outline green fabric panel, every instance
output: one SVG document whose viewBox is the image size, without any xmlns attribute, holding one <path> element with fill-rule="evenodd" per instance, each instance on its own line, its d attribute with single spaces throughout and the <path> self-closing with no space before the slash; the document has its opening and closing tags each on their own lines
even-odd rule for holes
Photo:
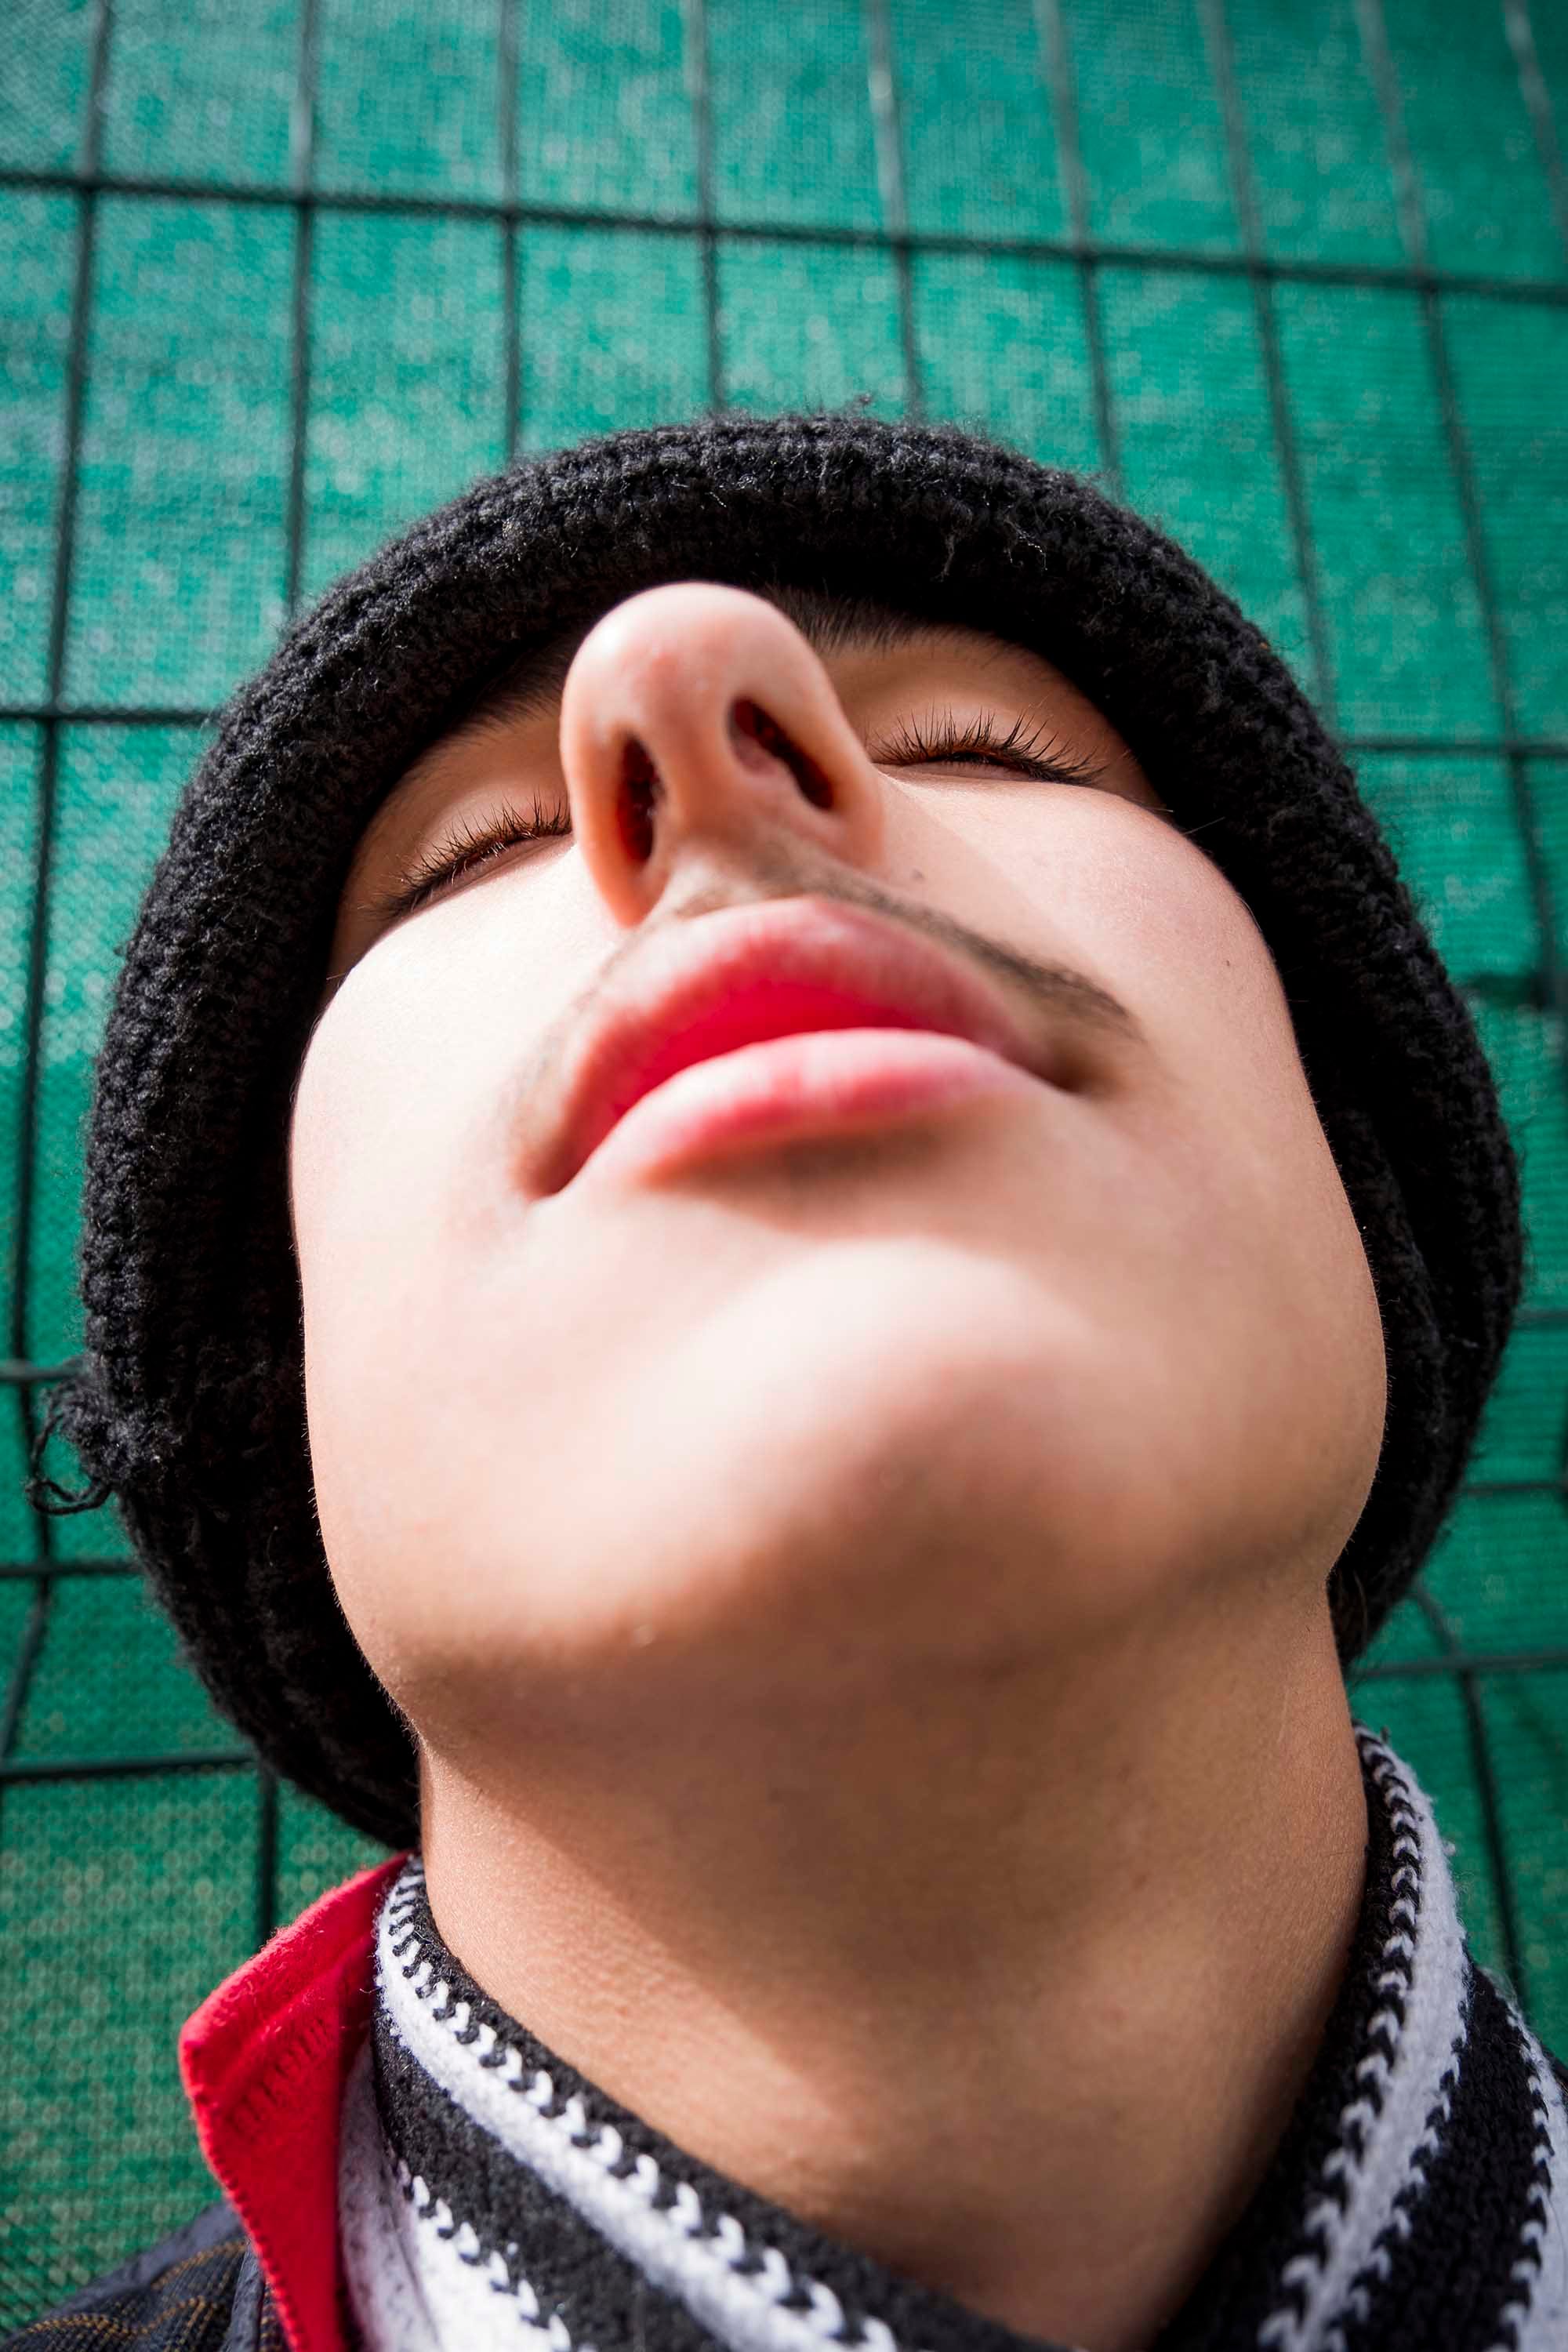
<svg viewBox="0 0 1568 2352">
<path fill-rule="evenodd" d="M 1568 121 L 1568 12 L 1546 0 L 1535 0 L 1529 12 L 1534 54 L 1555 131 L 1559 166 L 1568 161 L 1564 149 L 1564 125 Z M 1560 175 L 1556 185 L 1554 210 L 1557 218 L 1560 244 L 1557 269 L 1560 273 L 1568 258 L 1568 186 Z"/>
<path fill-rule="evenodd" d="M 11 1675 L 20 1656 L 24 1639 L 35 1604 L 36 1587 L 31 1581 L 20 1579 L 0 1580 L 0 1688 L 9 1688 Z M 20 1513 L 16 1510 L 14 1498 L 7 1495 L 5 1506 L 0 1506 L 0 1528 L 4 1528 L 9 1542 L 15 1542 L 14 1528 L 20 1524 Z M 14 1465 L 10 1449 L 0 1453 L 0 1463 L 19 1477 L 19 1461 Z"/>
<path fill-rule="evenodd" d="M 1403 291 L 1287 283 L 1276 294 L 1285 376 L 1296 426 L 1342 725 L 1353 732 L 1495 735 L 1499 724 L 1477 592 L 1468 567 L 1458 494 L 1452 477 L 1418 299 Z"/>
<path fill-rule="evenodd" d="M 1568 436 L 1563 385 L 1568 380 L 1568 310 L 1455 296 L 1442 305 L 1457 390 L 1480 505 L 1488 561 L 1508 650 L 1521 730 L 1530 736 L 1568 738 Z"/>
<path fill-rule="evenodd" d="M 1368 1670 L 1391 1665 L 1397 1668 L 1443 1656 L 1445 1648 L 1434 1626 L 1413 1595 L 1396 1606 L 1380 1632 L 1357 1662 L 1357 1675 L 1366 1675 L 1366 1687 L 1383 1691 L 1385 1684 Z"/>
<path fill-rule="evenodd" d="M 1216 251 L 1234 249 L 1239 240 L 1233 205 L 1223 117 L 1196 0 L 1165 0 L 1157 7 L 1128 7 L 1120 0 L 1082 0 L 1066 9 L 1083 161 L 1089 184 L 1089 227 L 1094 236 L 1117 243 Z"/>
<path fill-rule="evenodd" d="M 1542 956 L 1524 848 L 1506 761 L 1444 753 L 1415 756 L 1364 755 L 1357 765 L 1362 790 L 1377 814 L 1440 953 L 1456 978 L 1466 987 L 1479 985 L 1507 1000 L 1526 994 Z"/>
<path fill-rule="evenodd" d="M 499 20 L 494 0 L 380 0 L 369 8 L 360 0 L 317 0 L 319 47 L 315 114 L 315 178 L 322 188 L 374 191 L 378 194 L 498 196 L 502 189 L 497 94 Z"/>
<path fill-rule="evenodd" d="M 274 643 L 283 615 L 285 487 L 288 463 L 288 317 L 294 225 L 284 209 L 109 196 L 99 205 L 66 684 L 74 702 L 213 702 Z"/>
<path fill-rule="evenodd" d="M 1298 551 L 1293 541 L 1271 414 L 1254 292 L 1240 278 L 1119 268 L 1100 273 L 1102 312 L 1125 495 L 1170 530 L 1228 588 L 1308 685 L 1312 687 Z"/>
<path fill-rule="evenodd" d="M 15 1169 L 21 1143 L 20 1120 L 26 1057 L 26 1001 L 31 959 L 31 923 L 37 849 L 41 746 L 40 730 L 27 725 L 0 723 L 0 1148 L 6 1169 Z M 0 1199 L 0 1289 L 8 1326 L 15 1304 L 18 1203 L 13 1186 L 7 1183 Z"/>
<path fill-rule="evenodd" d="M 1486 1654 L 1525 1649 L 1534 1645 L 1568 1646 L 1568 1576 L 1563 1575 L 1563 1505 L 1561 1496 L 1544 1490 L 1521 1493 L 1471 1493 L 1461 1497 L 1433 1551 L 1424 1581 L 1445 1612 L 1455 1633 L 1468 1647 Z"/>
<path fill-rule="evenodd" d="M 12 2180 L 27 2185 L 22 2211 L 11 2204 L 0 2227 L 0 2326 L 15 2325 L 213 2200 L 214 2190 L 189 2123 L 176 2073 L 176 2032 L 219 1972 L 238 1964 L 254 1937 L 251 1854 L 258 1813 L 254 1775 L 246 1770 L 165 1779 L 26 1785 L 5 1790 L 0 1863 L 0 1942 L 16 1959 L 7 1971 L 6 2029 L 9 2051 L 33 2054 L 0 2069 L 0 2133 Z"/>
<path fill-rule="evenodd" d="M 1473 997 L 1472 1005 L 1521 1161 L 1525 1219 L 1530 1246 L 1527 1294 L 1532 1306 L 1546 1310 L 1568 1308 L 1568 1053 L 1562 1014 Z"/>
<path fill-rule="evenodd" d="M 561 446 L 584 435 L 690 416 L 707 404 L 707 333 L 700 257 L 695 237 L 628 230 L 539 227 L 527 231 L 519 242 L 521 415 L 521 445 L 531 451 Z"/>
<path fill-rule="evenodd" d="M 78 216 L 74 199 L 23 190 L 0 190 L 0 381 L 5 386 L 5 430 L 0 439 L 0 697 L 36 698 L 46 692 L 54 530 L 59 498 L 66 352 Z"/>
<path fill-rule="evenodd" d="M 89 76 L 89 58 L 94 15 L 94 0 L 13 0 L 6 18 L 6 37 L 0 44 L 0 166 L 26 166 L 37 170 L 68 169 L 76 162 Z"/>
<path fill-rule="evenodd" d="M 1068 230 L 1035 0 L 971 0 L 960 13 L 942 0 L 890 0 L 889 14 L 893 91 L 902 138 L 901 154 L 907 218 L 911 228 L 929 233 L 1056 237 Z"/>
<path fill-rule="evenodd" d="M 715 205 L 721 221 L 870 227 L 883 225 L 868 87 L 869 60 L 861 9 L 839 0 L 795 0 L 788 8 L 764 4 L 764 0 L 706 0 L 715 168 Z"/>
<path fill-rule="evenodd" d="M 1552 215 L 1548 186 L 1507 37 L 1502 6 L 1445 8 L 1440 38 L 1436 37 L 1431 0 L 1383 0 L 1406 134 L 1424 209 L 1429 260 L 1440 269 L 1510 277 L 1563 277 L 1564 258 Z M 1530 13 L 1537 22 L 1551 18 L 1553 0 L 1536 0 Z"/>
<path fill-rule="evenodd" d="M 500 462 L 504 454 L 504 356 L 501 306 L 503 244 L 493 223 L 415 215 L 344 213 L 325 215 L 318 221 L 310 256 L 311 359 L 306 467 L 305 593 L 313 594 L 419 514 Z"/>
<path fill-rule="evenodd" d="M 733 406 L 771 412 L 795 406 L 835 406 L 868 394 L 872 411 L 890 415 L 902 409 L 906 395 L 900 336 L 898 277 L 890 256 L 874 249 L 751 240 L 720 242 L 718 271 L 724 385 Z"/>
<path fill-rule="evenodd" d="M 522 9 L 517 106 L 517 172 L 520 194 L 531 202 L 673 217 L 688 216 L 697 208 L 697 163 L 683 16 L 677 0 L 625 0 L 610 12 L 597 0 L 558 0 L 557 5 Z"/>
<path fill-rule="evenodd" d="M 27 1328 L 29 1350 L 42 1361 L 57 1361 L 80 1344 L 80 1315 L 74 1279 L 83 1130 L 90 1098 L 91 1071 L 121 947 L 167 833 L 175 797 L 193 755 L 193 739 L 188 731 L 153 727 L 65 730 L 61 748 L 53 867 L 47 930 L 47 956 L 34 1171 L 35 1201 Z"/>
<path fill-rule="evenodd" d="M 1045 461 L 1090 470 L 1100 463 L 1080 282 L 1072 264 L 997 256 L 929 254 L 917 257 L 913 268 L 914 313 L 922 385 L 928 405 L 935 414 L 996 435 Z"/>
<path fill-rule="evenodd" d="M 385 1860 L 385 1850 L 346 1825 L 316 1802 L 291 1790 L 283 1790 L 279 1800 L 277 1893 L 279 1916 L 289 1919 L 357 1871 Z"/>
<path fill-rule="evenodd" d="M 1563 1734 L 1568 1720 L 1568 1673 L 1561 1671 L 1489 1676 L 1482 1680 L 1483 1704 L 1493 1747 L 1509 1870 L 1522 1927 L 1522 1948 L 1534 2014 L 1542 2036 L 1558 2055 L 1568 2042 L 1568 1939 L 1550 1923 L 1561 1921 L 1568 1908 L 1568 1752 Z"/>
<path fill-rule="evenodd" d="M 35 1523 L 22 1487 L 27 1473 L 28 1431 L 23 1417 L 24 1394 L 19 1386 L 12 1394 L 0 1393 L 0 1559 L 11 1563 L 30 1559 L 36 1541 Z M 6 1666 L 0 1661 L 0 1693 L 9 1688 Z M 0 1578 L 0 1592 L 11 1591 L 8 1580 Z"/>
<path fill-rule="evenodd" d="M 109 1504 L 92 1511 L 80 1510 L 52 1523 L 54 1556 L 60 1562 L 113 1560 L 132 1561 L 133 1552 L 114 1505 Z M 73 1454 L 58 1440 L 51 1446 L 48 1465 L 49 1474 L 68 1489 L 79 1489 L 81 1484 L 79 1467 Z"/>
<path fill-rule="evenodd" d="M 116 0 L 109 55 L 103 160 L 106 169 L 130 176 L 267 185 L 288 180 L 299 39 L 299 0 L 248 0 L 238 9 L 231 0 Z"/>
<path fill-rule="evenodd" d="M 173 1628 L 135 1576 L 66 1575 L 55 1580 L 46 1633 L 22 1717 L 15 1751 L 23 1758 L 115 1757 L 231 1748 L 236 1740 L 178 1656 Z"/>
<path fill-rule="evenodd" d="M 1247 126 L 1252 176 L 1263 244 L 1270 255 L 1397 266 L 1403 256 L 1393 178 L 1384 167 L 1382 119 L 1357 26 L 1355 0 L 1273 0 L 1268 7 L 1231 10 L 1238 93 Z"/>
<path fill-rule="evenodd" d="M 1544 759 L 1529 762 L 1524 772 L 1531 808 L 1551 897 L 1554 931 L 1560 955 L 1568 957 L 1568 761 Z"/>
<path fill-rule="evenodd" d="M 1486 1413 L 1471 1471 L 1474 1481 L 1551 1481 L 1561 1475 L 1563 1451 L 1563 1399 L 1568 1392 L 1568 1323 L 1523 1325 L 1512 1334 Z"/>
</svg>

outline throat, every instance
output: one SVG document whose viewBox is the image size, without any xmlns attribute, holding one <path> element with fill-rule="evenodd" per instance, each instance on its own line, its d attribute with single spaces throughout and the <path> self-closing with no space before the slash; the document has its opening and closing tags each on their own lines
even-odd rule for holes
<svg viewBox="0 0 1568 2352">
<path fill-rule="evenodd" d="M 880 2352 L 1023 2352 L 1070 2343 L 1096 2352 L 1153 2345 L 1162 2352 L 1303 2352 L 1335 2340 L 1389 2352 L 1485 2352 L 1502 2340 L 1525 2352 L 1555 2352 L 1568 2312 L 1568 2119 L 1550 2062 L 1466 1953 L 1443 1849 L 1425 1798 L 1395 1756 L 1360 1734 L 1369 1824 L 1365 1877 L 1342 1983 L 1279 2144 L 1258 2160 L 1241 2210 L 1190 2281 L 1123 2325 L 1110 2308 L 1074 2319 L 1062 2294 L 1001 2314 L 934 2274 L 933 2247 L 913 2238 L 896 2262 L 717 2168 L 544 2045 L 474 1982 L 437 1929 L 420 1866 L 408 1864 L 378 1926 L 376 2015 L 345 2110 L 340 2186 L 344 2265 L 364 2352 L 487 2352 L 524 2327 L 547 2334 L 556 2352 L 820 2352 L 825 2340 Z M 1113 2276 L 1141 2257 L 1140 2213 L 1110 2198 L 1096 2253 Z M 1029 2242 L 1053 2231 L 1052 2183 L 1044 2171 L 1031 2182 Z M 942 2184 L 962 2210 L 967 2154 L 956 2136 Z M 1164 2085 L 1144 2084 L 1141 2118 L 1157 2127 Z M 679 2012 L 660 1995 L 659 2008 L 679 2041 Z M 836 2173 L 838 2147 L 824 2140 L 825 2174 Z"/>
<path fill-rule="evenodd" d="M 733 2218 L 740 2199 L 1007 2336 L 1070 2341 L 1098 2352 L 1138 2352 L 1184 2303 L 1240 2216 L 1288 2126 L 1341 1983 L 1361 1899 L 1366 1832 L 1361 1767 L 1336 1674 L 1341 1734 L 1279 1764 L 1289 1807 L 1271 1812 L 1258 1774 L 1250 1820 L 1237 1818 L 1231 1757 L 1225 1789 L 1161 1786 L 1154 1805 L 1133 1802 L 1100 1752 L 1081 1759 L 1085 1780 L 1120 1788 L 1117 1807 L 1068 1807 L 1048 1769 L 1032 1808 L 989 1786 L 984 1759 L 961 1777 L 994 1826 L 978 1858 L 973 1821 L 929 1780 L 910 1793 L 910 1814 L 808 1802 L 808 1791 L 740 1790 L 752 1851 L 721 1845 L 725 1803 L 697 1787 L 605 1790 L 584 1811 L 623 1832 L 613 1853 L 568 1833 L 508 1843 L 513 1940 L 502 1950 L 471 1897 L 507 1881 L 496 1854 L 458 1850 L 437 1832 L 392 1990 L 411 1966 L 436 1988 L 426 2017 L 468 2001 L 473 2031 L 520 2054 L 479 2072 L 524 2071 L 523 2105 L 556 2127 L 571 2101 L 611 2118 L 612 2142 L 584 2144 L 587 2162 L 652 2160 Z M 413 2114 L 395 2035 L 379 2060 L 383 2111 Z M 413 2178 L 432 2179 L 406 2119 L 397 2147 Z"/>
</svg>

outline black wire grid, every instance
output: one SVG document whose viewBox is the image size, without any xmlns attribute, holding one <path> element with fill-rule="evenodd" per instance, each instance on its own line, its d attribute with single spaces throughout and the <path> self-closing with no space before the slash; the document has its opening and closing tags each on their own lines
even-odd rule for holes
<svg viewBox="0 0 1568 2352">
<path fill-rule="evenodd" d="M 115 176 L 101 164 L 114 0 L 91 0 L 89 74 L 79 160 L 74 169 L 0 169 L 0 190 L 49 192 L 76 199 L 59 477 L 42 698 L 0 705 L 0 719 L 35 725 L 40 747 L 16 1160 L 9 1357 L 0 1368 L 26 1456 L 37 1435 L 42 1391 L 66 1367 L 30 1357 L 28 1301 L 38 1210 L 36 1174 L 51 890 L 56 876 L 62 729 L 101 726 L 204 730 L 212 713 L 184 705 L 71 705 L 65 696 L 95 256 L 101 199 L 174 198 L 286 210 L 293 224 L 286 512 L 286 604 L 300 603 L 306 516 L 306 442 L 313 361 L 310 291 L 318 221 L 330 212 L 427 214 L 499 224 L 501 236 L 506 455 L 516 451 L 521 404 L 518 233 L 533 226 L 619 228 L 696 242 L 702 289 L 708 404 L 727 404 L 719 274 L 720 242 L 866 248 L 891 258 L 908 413 L 926 408 L 911 278 L 919 256 L 981 254 L 1069 262 L 1079 278 L 1102 478 L 1115 491 L 1122 475 L 1100 283 L 1108 264 L 1240 279 L 1252 305 L 1312 673 L 1321 706 L 1334 724 L 1329 635 L 1297 433 L 1281 357 L 1276 293 L 1283 281 L 1399 290 L 1415 295 L 1501 731 L 1489 737 L 1345 734 L 1351 753 L 1490 755 L 1505 766 L 1541 952 L 1526 990 L 1534 1009 L 1560 1019 L 1558 1082 L 1568 1090 L 1568 991 L 1542 818 L 1540 774 L 1568 757 L 1568 740 L 1525 732 L 1483 528 L 1481 499 L 1456 386 L 1447 302 L 1465 295 L 1495 306 L 1500 335 L 1521 307 L 1568 309 L 1568 282 L 1436 268 L 1381 0 L 1356 0 L 1356 26 L 1380 114 L 1405 256 L 1398 266 L 1279 257 L 1266 251 L 1225 0 L 1198 0 L 1203 37 L 1221 110 L 1239 250 L 1156 248 L 1094 237 L 1064 0 L 1036 0 L 1036 26 L 1054 110 L 1067 234 L 1050 238 L 912 232 L 903 187 L 905 146 L 888 0 L 864 0 L 871 115 L 883 224 L 879 229 L 719 218 L 714 196 L 714 143 L 705 0 L 682 0 L 687 88 L 694 131 L 697 212 L 679 217 L 523 200 L 517 189 L 519 0 L 499 0 L 497 132 L 503 176 L 497 198 L 335 193 L 314 184 L 320 0 L 300 0 L 289 176 L 284 186 Z M 279 1785 L 240 1745 L 109 1756 L 18 1754 L 18 1735 L 64 1580 L 123 1578 L 135 1571 L 126 1558 L 58 1558 L 55 1523 L 33 1513 L 30 1555 L 0 1560 L 0 1585 L 21 1582 L 30 1599 L 0 1710 L 0 1797 L 23 1784 L 164 1775 L 250 1775 L 255 1792 L 252 1937 L 264 1939 L 279 1916 Z M 1468 1650 L 1427 1591 L 1416 1600 L 1432 1638 L 1431 1655 L 1380 1659 L 1363 1669 L 1361 1684 L 1447 1677 L 1460 1698 L 1502 1968 L 1528 2006 L 1529 1971 L 1482 1686 L 1487 1679 L 1568 1667 L 1568 1646 Z M 1525 0 L 1504 0 L 1503 15 L 1563 252 L 1568 257 L 1568 182 Z M 1568 1396 L 1554 1475 L 1471 1482 L 1469 1495 L 1551 1495 L 1568 1507 Z M 1568 1307 L 1527 1306 L 1523 1328 L 1568 1327 Z"/>
</svg>

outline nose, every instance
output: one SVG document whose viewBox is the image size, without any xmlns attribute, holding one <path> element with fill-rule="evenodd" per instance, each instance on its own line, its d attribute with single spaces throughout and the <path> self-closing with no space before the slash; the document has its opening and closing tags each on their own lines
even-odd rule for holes
<svg viewBox="0 0 1568 2352">
<path fill-rule="evenodd" d="M 759 860 L 810 851 L 864 868 L 880 856 L 883 784 L 851 728 L 823 664 L 799 630 L 766 600 L 732 587 L 692 582 L 649 589 L 614 608 L 588 633 L 573 661 L 562 695 L 561 747 L 576 840 L 596 887 L 616 919 L 629 928 L 651 911 L 675 876 L 695 858 L 756 868 Z"/>
</svg>

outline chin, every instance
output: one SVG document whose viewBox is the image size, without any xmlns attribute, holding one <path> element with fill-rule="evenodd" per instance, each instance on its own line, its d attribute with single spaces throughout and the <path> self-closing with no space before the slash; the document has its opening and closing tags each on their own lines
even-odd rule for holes
<svg viewBox="0 0 1568 2352">
<path fill-rule="evenodd" d="M 409 1419 L 405 1383 L 362 1360 L 335 1386 L 358 1441 L 337 1449 L 344 1472 L 318 1493 L 343 1605 L 374 1665 L 417 1723 L 450 1694 L 477 1720 L 510 1707 L 524 1729 L 557 1707 L 714 1693 L 808 1672 L 851 1683 L 884 1656 L 995 1662 L 1091 1638 L 1140 1612 L 1285 1559 L 1327 1488 L 1325 1431 L 1280 1368 L 1278 1346 L 1247 1342 L 1245 1317 L 1194 1331 L 1184 1292 L 1156 1308 L 1138 1281 L 1108 1297 L 1103 1267 L 1089 1252 L 1009 1253 L 1005 1229 L 986 1239 L 869 1214 L 810 1239 L 773 1233 L 760 1248 L 754 1213 L 726 1226 L 706 1202 L 696 1218 L 712 1246 L 672 1251 L 659 1218 L 583 1278 L 580 1260 L 545 1279 L 447 1299 L 448 1331 L 426 1326 L 420 1419 Z"/>
<path fill-rule="evenodd" d="M 851 1699 L 903 1670 L 1012 1663 L 1027 1645 L 1057 1646 L 1109 1599 L 1101 1535 L 1108 1521 L 1100 1475 L 1081 1444 L 1063 1442 L 1056 1465 L 1041 1402 L 1058 1382 L 1026 1380 L 1016 1360 L 995 1366 L 979 1414 L 965 1393 L 980 1370 L 973 1360 L 875 1383 L 794 1368 L 763 1417 L 755 1410 L 765 1365 L 731 1381 L 730 1412 L 654 1408 L 613 1425 L 592 1454 L 566 1463 L 531 1445 L 518 1478 L 448 1493 L 440 1573 L 432 1577 L 428 1550 L 382 1564 L 374 1623 L 360 1637 L 399 1705 L 450 1748 L 504 1718 L 525 1744 L 564 1709 L 581 1722 L 645 1706 L 750 1705 L 811 1683 Z M 1144 1573 L 1146 1547 L 1126 1549 Z M 344 1602 L 360 1631 L 347 1578 Z"/>
</svg>

